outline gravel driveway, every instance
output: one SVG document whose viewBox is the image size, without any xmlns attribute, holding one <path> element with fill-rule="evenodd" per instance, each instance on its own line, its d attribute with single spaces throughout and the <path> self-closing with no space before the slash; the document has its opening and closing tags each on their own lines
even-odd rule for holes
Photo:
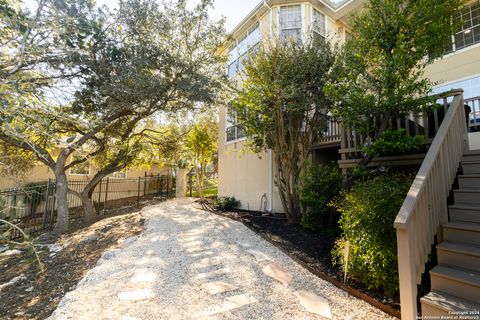
<svg viewBox="0 0 480 320">
<path fill-rule="evenodd" d="M 67 293 L 50 319 L 118 319 L 122 320 L 171 319 L 263 319 L 270 320 L 283 319 L 394 319 L 379 310 L 311 274 L 275 247 L 238 222 L 196 209 L 190 199 L 170 201 L 143 209 L 142 214 L 147 220 L 144 233 L 137 239 L 128 239 L 120 250 L 106 252 L 96 265 L 78 285 L 74 291 Z"/>
</svg>

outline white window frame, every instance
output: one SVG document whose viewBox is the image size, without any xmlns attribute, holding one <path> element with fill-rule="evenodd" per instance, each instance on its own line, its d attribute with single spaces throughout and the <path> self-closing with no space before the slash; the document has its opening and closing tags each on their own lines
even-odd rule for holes
<svg viewBox="0 0 480 320">
<path fill-rule="evenodd" d="M 294 3 L 286 5 L 282 5 L 278 7 L 277 21 L 278 27 L 278 34 L 280 41 L 284 41 L 282 39 L 282 28 L 280 18 L 281 20 L 281 14 L 282 8 L 288 7 L 292 7 L 296 6 L 300 7 L 300 17 L 301 21 L 300 34 L 300 39 L 298 40 L 304 41 L 305 39 L 305 11 L 304 4 L 300 3 Z M 287 30 L 294 30 L 299 28 L 287 28 L 289 29 L 284 29 Z"/>
<path fill-rule="evenodd" d="M 312 7 L 311 20 L 312 28 L 312 40 L 315 33 L 324 38 L 325 42 L 327 41 L 328 33 L 328 17 L 326 14 L 319 10 L 314 7 Z M 314 25 L 315 19 L 315 12 L 316 12 L 324 17 L 324 28 L 325 34 L 323 35 L 315 30 L 315 23 Z"/>
<path fill-rule="evenodd" d="M 229 121 L 229 109 L 231 108 L 228 104 L 225 108 L 225 143 L 226 145 L 236 143 L 241 141 L 245 141 L 247 138 L 246 136 L 238 138 L 237 128 L 242 124 L 238 122 L 238 119 L 237 112 L 233 110 L 234 114 L 234 118 L 233 125 L 228 125 Z M 228 139 L 228 129 L 231 129 L 229 128 L 234 128 L 235 132 L 235 139 L 229 140 Z"/>
<path fill-rule="evenodd" d="M 91 172 L 91 164 L 89 160 L 87 160 L 83 163 L 79 164 L 80 165 L 88 165 L 88 169 L 87 173 L 78 173 L 73 170 L 75 170 L 75 166 L 71 167 L 69 170 L 69 174 L 73 176 L 89 176 Z M 73 161 L 71 162 L 75 161 L 75 156 L 73 156 Z M 76 156 L 79 157 L 81 156 Z"/>
<path fill-rule="evenodd" d="M 463 26 L 461 26 L 461 30 L 452 34 L 451 39 L 452 50 L 451 51 L 447 51 L 447 55 L 453 54 L 454 53 L 463 51 L 467 49 L 474 48 L 480 46 L 480 41 L 476 42 L 477 43 L 474 42 L 459 49 L 456 44 L 456 35 L 464 33 L 469 30 L 473 33 L 473 29 L 478 28 L 480 28 L 480 24 L 473 25 L 472 23 L 472 27 L 463 30 Z M 468 7 L 471 20 L 473 21 L 474 17 L 472 15 L 471 5 L 475 2 L 471 2 L 473 3 L 466 4 L 463 8 L 459 9 L 462 10 L 466 7 Z M 479 8 L 475 10 L 479 13 L 480 13 L 480 8 Z M 476 0 L 477 4 L 480 4 L 480 0 Z"/>
<path fill-rule="evenodd" d="M 257 22 L 249 28 L 237 39 L 241 40 L 234 40 L 234 44 L 231 47 L 229 51 L 229 57 L 232 52 L 236 50 L 238 51 L 238 47 L 240 43 L 246 39 L 251 35 L 258 29 L 260 36 L 258 41 L 253 44 L 247 45 L 248 47 L 245 52 L 241 54 L 236 54 L 239 56 L 232 62 L 229 61 L 226 72 L 228 78 L 232 78 L 241 71 L 240 68 L 241 59 L 244 59 L 246 55 L 250 54 L 254 48 L 258 47 L 258 46 L 261 41 L 261 26 L 260 22 Z M 230 73 L 230 67 L 235 64 L 236 65 L 235 70 L 231 75 Z"/>
</svg>

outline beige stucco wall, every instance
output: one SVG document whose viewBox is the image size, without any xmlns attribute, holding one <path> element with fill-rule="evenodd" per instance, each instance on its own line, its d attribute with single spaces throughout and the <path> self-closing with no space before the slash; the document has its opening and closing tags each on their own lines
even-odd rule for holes
<svg viewBox="0 0 480 320">
<path fill-rule="evenodd" d="M 480 75 L 480 45 L 476 45 L 464 49 L 446 56 L 427 67 L 425 75 L 433 81 L 439 84 L 452 82 L 474 77 Z"/>
<path fill-rule="evenodd" d="M 0 191 L 7 188 L 18 187 L 30 182 L 38 182 L 45 181 L 49 179 L 54 179 L 54 175 L 50 169 L 44 165 L 39 164 L 24 175 L 15 177 L 8 177 L 0 176 Z M 127 170 L 127 179 L 138 178 L 138 177 L 150 176 L 160 174 L 167 174 L 171 170 L 168 168 L 163 168 L 153 164 L 152 166 L 143 168 L 140 167 Z M 91 167 L 89 175 L 79 175 L 71 174 L 67 170 L 67 178 L 69 181 L 76 180 L 88 180 L 92 178 L 95 172 Z"/>
</svg>

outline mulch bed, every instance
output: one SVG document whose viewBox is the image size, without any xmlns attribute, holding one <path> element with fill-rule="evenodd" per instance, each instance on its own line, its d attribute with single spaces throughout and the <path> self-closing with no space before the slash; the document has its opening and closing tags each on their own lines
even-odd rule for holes
<svg viewBox="0 0 480 320">
<path fill-rule="evenodd" d="M 41 272 L 38 264 L 30 261 L 31 257 L 25 252 L 11 256 L 0 256 L 0 285 L 8 282 L 14 278 L 23 275 L 22 279 L 14 284 L 4 287 L 0 292 L 0 319 L 44 319 L 51 315 L 64 295 L 75 288 L 76 284 L 82 279 L 87 271 L 93 268 L 103 252 L 119 246 L 126 238 L 140 234 L 143 230 L 143 220 L 136 206 L 126 206 L 111 211 L 97 222 L 87 227 L 79 223 L 72 226 L 71 231 L 56 241 L 56 245 L 64 246 L 64 248 L 56 254 L 52 254 L 47 248 L 43 246 L 41 259 L 45 266 L 45 271 Z M 154 204 L 159 201 L 142 201 L 141 206 Z M 54 243 L 43 235 L 43 244 Z"/>
<path fill-rule="evenodd" d="M 220 214 L 242 222 L 248 227 L 279 248 L 310 271 L 320 277 L 345 290 L 352 295 L 362 299 L 390 314 L 394 316 L 399 317 L 400 304 L 399 297 L 391 297 L 386 295 L 382 292 L 368 289 L 364 286 L 355 282 L 351 279 L 347 279 L 347 283 L 343 283 L 343 271 L 337 267 L 332 265 L 331 252 L 335 242 L 340 234 L 340 230 L 330 229 L 323 233 L 317 233 L 304 228 L 299 225 L 292 225 L 287 223 L 286 219 L 272 216 L 267 216 L 257 213 L 240 211 L 236 212 L 225 212 Z"/>
</svg>

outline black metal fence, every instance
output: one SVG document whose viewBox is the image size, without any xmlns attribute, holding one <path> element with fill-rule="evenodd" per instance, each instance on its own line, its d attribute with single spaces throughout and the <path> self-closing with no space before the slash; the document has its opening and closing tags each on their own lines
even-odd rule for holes
<svg viewBox="0 0 480 320">
<path fill-rule="evenodd" d="M 57 201 L 55 195 L 55 184 L 53 180 L 42 182 L 30 183 L 22 187 L 7 189 L 0 192 L 0 218 L 16 224 L 31 236 L 36 236 L 46 231 L 51 231 L 56 221 L 57 209 Z M 117 209 L 122 206 L 140 205 L 141 198 L 150 197 L 165 200 L 175 196 L 175 178 L 167 175 L 159 175 L 155 176 L 127 179 L 105 178 L 93 190 L 92 198 L 97 214 L 105 214 L 111 209 Z M 83 211 L 81 199 L 72 193 L 68 193 L 69 220 L 83 219 Z M 72 180 L 68 182 L 69 190 L 81 192 L 87 184 L 88 180 Z M 21 238 L 21 234 L 13 230 L 9 238 L 14 239 Z M 5 227 L 0 224 L 0 233 Z"/>
</svg>

